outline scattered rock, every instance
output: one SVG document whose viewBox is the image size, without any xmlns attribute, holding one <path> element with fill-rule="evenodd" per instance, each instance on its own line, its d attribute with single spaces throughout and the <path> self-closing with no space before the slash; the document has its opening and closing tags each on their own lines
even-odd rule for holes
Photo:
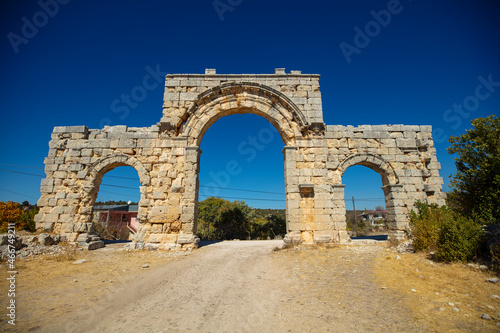
<svg viewBox="0 0 500 333">
<path fill-rule="evenodd" d="M 59 240 L 58 236 L 53 237 L 46 233 L 36 235 L 17 236 L 15 243 L 16 249 L 16 258 L 20 259 L 24 259 L 31 256 L 44 255 L 48 257 L 54 256 L 68 251 L 68 247 L 58 246 Z M 0 259 L 7 259 L 9 255 L 7 245 L 0 245 Z M 0 234 L 0 244 L 3 244 L 5 237 Z"/>
<path fill-rule="evenodd" d="M 8 245 L 14 245 L 14 246 L 16 250 L 20 250 L 21 249 L 23 245 L 22 238 L 17 236 L 14 236 L 14 240 L 12 240 L 12 234 L 10 239 L 9 234 L 5 233 L 4 234 L 0 234 L 0 247 L 2 250 L 2 255 L 5 251 L 8 255 Z"/>
<path fill-rule="evenodd" d="M 500 298 L 500 296 L 493 294 L 495 295 L 491 295 L 491 297 L 496 299 Z"/>
<path fill-rule="evenodd" d="M 482 315 L 481 313 L 481 318 L 485 320 L 492 320 L 491 316 L 487 315 L 489 314 L 484 313 Z"/>
<path fill-rule="evenodd" d="M 76 279 L 74 279 L 75 284 L 77 282 L 79 281 Z"/>
<path fill-rule="evenodd" d="M 144 263 L 142 266 L 142 268 L 149 268 L 149 264 L 148 263 Z"/>
<path fill-rule="evenodd" d="M 452 306 L 456 305 L 454 303 L 450 302 L 449 301 L 448 305 Z"/>
<path fill-rule="evenodd" d="M 395 259 L 399 259 L 398 260 L 402 258 L 398 255 L 396 255 Z"/>
<path fill-rule="evenodd" d="M 439 308 L 439 311 L 445 311 L 445 308 L 441 308 L 443 307 Z"/>
<path fill-rule="evenodd" d="M 411 289 L 412 292 L 416 292 L 416 289 Z"/>
<path fill-rule="evenodd" d="M 81 264 L 85 262 L 89 262 L 89 260 L 85 259 L 80 259 L 78 260 L 73 262 L 72 264 Z"/>
<path fill-rule="evenodd" d="M 486 279 L 486 281 L 492 283 L 496 283 L 500 282 L 500 279 L 498 278 L 488 278 L 490 279 Z"/>
<path fill-rule="evenodd" d="M 468 263 L 467 266 L 474 269 L 485 270 L 486 270 L 489 268 L 485 265 L 481 265 L 474 263 Z"/>
<path fill-rule="evenodd" d="M 408 240 L 399 244 L 396 248 L 397 252 L 402 253 L 411 252 L 415 252 L 415 251 L 412 240 Z"/>
<path fill-rule="evenodd" d="M 79 244 L 81 247 L 86 249 L 90 251 L 91 250 L 95 250 L 104 247 L 104 242 L 100 240 L 91 240 L 91 241 L 87 243 L 81 242 Z"/>
<path fill-rule="evenodd" d="M 37 242 L 42 246 L 49 246 L 54 244 L 54 241 L 50 234 L 46 233 L 42 233 L 35 237 Z"/>
<path fill-rule="evenodd" d="M 386 287 L 381 287 L 381 289 L 385 289 L 384 290 L 388 288 Z"/>
<path fill-rule="evenodd" d="M 452 310 L 456 312 L 460 312 L 460 310 L 459 309 L 454 307 Z"/>
</svg>

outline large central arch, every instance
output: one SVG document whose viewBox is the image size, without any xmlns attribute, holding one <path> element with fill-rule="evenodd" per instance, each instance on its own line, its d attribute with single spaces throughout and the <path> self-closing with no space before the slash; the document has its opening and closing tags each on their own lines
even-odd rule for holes
<svg viewBox="0 0 500 333">
<path fill-rule="evenodd" d="M 224 116 L 249 113 L 259 115 L 267 119 L 278 131 L 285 145 L 290 146 L 296 144 L 296 137 L 300 137 L 309 127 L 306 118 L 295 104 L 283 94 L 269 87 L 260 84 L 250 83 L 229 83 L 211 89 L 200 95 L 193 105 L 177 125 L 177 129 L 181 136 L 188 137 L 188 144 L 192 146 L 199 146 L 202 139 L 208 128 L 219 119 Z"/>
<path fill-rule="evenodd" d="M 197 209 L 199 193 L 199 182 L 200 144 L 207 130 L 218 120 L 222 117 L 237 114 L 255 114 L 263 117 L 275 127 L 280 135 L 285 147 L 295 147 L 298 139 L 307 136 L 309 127 L 305 116 L 291 100 L 281 93 L 265 85 L 248 83 L 240 84 L 225 84 L 214 88 L 200 95 L 193 105 L 177 125 L 177 131 L 181 137 L 187 138 L 187 161 L 197 163 L 192 167 L 186 169 L 186 186 L 196 191 L 187 191 L 184 195 L 184 199 L 194 203 L 184 222 L 186 229 L 196 233 L 197 223 Z M 285 168 L 286 198 L 287 208 L 292 198 L 290 190 L 294 185 L 298 188 L 297 179 L 293 178 L 293 174 L 287 173 Z M 287 220 L 287 230 L 290 227 Z M 285 160 L 287 156 L 284 148 Z"/>
</svg>

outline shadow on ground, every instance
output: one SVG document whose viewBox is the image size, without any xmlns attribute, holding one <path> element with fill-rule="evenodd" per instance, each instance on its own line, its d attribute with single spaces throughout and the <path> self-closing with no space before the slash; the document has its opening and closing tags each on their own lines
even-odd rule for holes
<svg viewBox="0 0 500 333">
<path fill-rule="evenodd" d="M 384 241 L 388 239 L 388 235 L 374 235 L 370 236 L 367 236 L 351 237 L 352 240 L 371 240 Z"/>
<path fill-rule="evenodd" d="M 222 242 L 222 240 L 216 240 L 212 241 L 206 240 L 200 240 L 199 244 L 198 242 L 198 247 L 202 247 L 207 246 L 218 243 Z"/>
</svg>

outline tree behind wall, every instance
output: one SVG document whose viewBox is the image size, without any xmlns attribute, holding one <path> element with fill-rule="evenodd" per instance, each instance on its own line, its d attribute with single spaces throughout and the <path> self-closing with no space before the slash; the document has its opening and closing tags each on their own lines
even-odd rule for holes
<svg viewBox="0 0 500 333">
<path fill-rule="evenodd" d="M 221 198 L 211 197 L 200 202 L 198 206 L 198 218 L 197 233 L 202 239 L 209 240 L 254 239 L 282 238 L 286 233 L 286 219 L 285 210 L 271 209 L 255 209 L 250 207 L 243 201 L 237 201 L 231 202 Z"/>
<path fill-rule="evenodd" d="M 457 137 L 453 136 L 449 139 L 451 146 L 447 149 L 448 153 L 458 155 L 455 159 L 457 172 L 452 178 L 451 183 L 452 191 L 449 196 L 449 205 L 466 216 L 479 219 L 486 224 L 500 221 L 500 119 L 494 115 L 484 118 L 478 118 L 471 121 L 472 128 L 464 134 Z"/>
</svg>

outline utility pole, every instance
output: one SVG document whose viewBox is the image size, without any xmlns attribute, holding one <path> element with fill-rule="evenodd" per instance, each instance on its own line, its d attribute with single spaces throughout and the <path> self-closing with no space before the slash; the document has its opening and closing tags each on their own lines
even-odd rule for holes
<svg viewBox="0 0 500 333">
<path fill-rule="evenodd" d="M 356 237 L 358 237 L 358 227 L 357 218 L 357 214 L 355 206 L 355 200 L 353 195 L 352 198 L 354 214 L 355 227 L 356 233 Z"/>
</svg>

